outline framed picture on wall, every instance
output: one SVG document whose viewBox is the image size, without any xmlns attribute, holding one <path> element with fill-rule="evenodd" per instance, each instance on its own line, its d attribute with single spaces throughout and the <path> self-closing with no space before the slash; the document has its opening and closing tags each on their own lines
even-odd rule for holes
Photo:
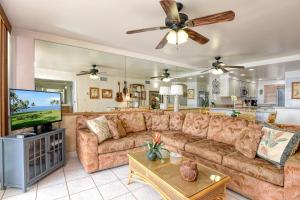
<svg viewBox="0 0 300 200">
<path fill-rule="evenodd" d="M 188 89 L 187 92 L 187 98 L 190 99 L 194 99 L 195 95 L 194 97 L 195 93 L 194 95 L 194 89 Z"/>
<path fill-rule="evenodd" d="M 94 87 L 90 87 L 90 99 L 99 99 L 99 88 Z"/>
<path fill-rule="evenodd" d="M 292 82 L 292 99 L 300 99 L 300 82 Z"/>
<path fill-rule="evenodd" d="M 114 92 L 110 89 L 102 89 L 102 98 L 111 99 L 112 99 L 113 93 Z"/>
</svg>

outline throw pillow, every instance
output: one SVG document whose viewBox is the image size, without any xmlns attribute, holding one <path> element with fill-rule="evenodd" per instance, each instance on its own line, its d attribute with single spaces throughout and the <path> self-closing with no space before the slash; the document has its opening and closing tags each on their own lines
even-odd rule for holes
<svg viewBox="0 0 300 200">
<path fill-rule="evenodd" d="M 108 124 L 107 120 L 105 116 L 101 116 L 94 119 L 86 120 L 87 127 L 91 130 L 89 131 L 91 131 L 96 134 L 98 139 L 98 143 L 101 143 L 106 140 L 110 138 L 112 138 L 112 136 L 109 130 Z"/>
<path fill-rule="evenodd" d="M 252 128 L 246 127 L 247 128 L 243 128 L 238 139 L 236 140 L 235 145 L 235 149 L 245 156 L 251 159 L 255 158 L 258 147 L 259 144 L 263 133 L 262 132 L 261 130 L 256 130 Z"/>
<path fill-rule="evenodd" d="M 162 131 L 169 130 L 169 115 L 152 115 L 152 130 L 155 131 Z"/>
<path fill-rule="evenodd" d="M 262 130 L 263 132 L 263 136 L 261 140 L 258 148 L 257 155 L 262 158 L 269 161 L 274 164 L 281 167 L 284 166 L 284 165 L 288 158 L 294 154 L 298 147 L 299 142 L 300 138 L 300 133 L 287 132 L 287 131 L 279 129 L 276 129 L 273 127 L 264 126 Z"/>
<path fill-rule="evenodd" d="M 111 133 L 113 138 L 115 139 L 119 139 L 126 136 L 126 132 L 122 125 L 121 121 L 117 119 L 118 120 L 108 120 L 108 125 L 110 132 Z"/>
<path fill-rule="evenodd" d="M 173 112 L 171 113 L 170 114 L 170 122 L 169 126 L 170 130 L 179 131 L 181 131 L 182 130 L 183 122 L 184 124 L 185 114 L 181 112 Z"/>
</svg>

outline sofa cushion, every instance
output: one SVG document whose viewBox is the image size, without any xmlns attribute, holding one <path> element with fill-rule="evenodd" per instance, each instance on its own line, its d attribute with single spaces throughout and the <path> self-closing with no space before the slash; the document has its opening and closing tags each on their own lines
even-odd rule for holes
<svg viewBox="0 0 300 200">
<path fill-rule="evenodd" d="M 199 141 L 191 143 L 185 145 L 185 151 L 189 153 L 195 154 L 198 156 L 214 162 L 220 164 L 222 163 L 223 156 L 227 155 L 235 151 L 235 147 L 224 143 L 222 143 L 207 139 L 204 139 Z"/>
<path fill-rule="evenodd" d="M 240 153 L 239 152 L 235 152 L 230 154 L 223 157 L 223 163 L 222 161 L 223 166 L 225 166 L 238 171 L 246 174 L 261 180 L 263 180 L 276 185 L 283 186 L 284 184 L 284 174 L 283 169 L 280 169 L 268 162 L 260 158 L 249 159 Z"/>
<path fill-rule="evenodd" d="M 151 141 L 152 139 L 152 137 L 151 132 L 148 132 L 144 131 L 142 132 L 138 132 L 126 134 L 128 135 L 125 137 L 129 138 L 129 139 L 134 141 L 134 145 L 135 147 L 139 147 L 145 145 L 146 143 L 146 141 Z"/>
<path fill-rule="evenodd" d="M 245 156 L 251 159 L 255 158 L 258 146 L 260 142 L 260 140 L 262 136 L 262 132 L 261 130 L 257 130 L 249 127 L 245 127 L 241 132 L 240 137 L 236 140 L 235 145 L 236 150 L 238 151 Z"/>
<path fill-rule="evenodd" d="M 263 132 L 263 136 L 260 142 L 257 153 L 258 156 L 273 163 L 274 164 L 282 167 L 285 163 L 288 158 L 295 153 L 298 148 L 300 139 L 300 133 L 288 132 L 284 130 L 277 128 L 264 126 L 262 130 Z"/>
<path fill-rule="evenodd" d="M 96 134 L 96 135 L 98 139 L 98 143 L 101 143 L 106 140 L 110 138 L 112 138 L 112 134 L 110 133 L 107 120 L 105 116 L 101 116 L 94 119 L 86 120 L 86 123 L 90 131 L 91 131 Z"/>
<path fill-rule="evenodd" d="M 124 138 L 116 139 L 111 139 L 107 140 L 100 144 L 99 143 L 98 149 L 98 153 L 101 154 L 114 152 L 121 151 L 134 148 L 134 140 L 131 139 L 133 138 L 126 137 L 122 137 Z"/>
<path fill-rule="evenodd" d="M 161 140 L 167 145 L 175 147 L 181 150 L 184 150 L 187 143 L 195 142 L 196 141 L 201 140 L 201 138 L 199 137 L 186 134 L 185 134 L 181 132 L 178 133 L 166 132 L 165 133 L 161 133 Z"/>
<path fill-rule="evenodd" d="M 108 125 L 110 132 L 112 135 L 114 139 L 119 139 L 126 136 L 126 132 L 122 125 L 121 121 L 118 119 L 114 119 L 116 120 L 106 120 L 108 121 Z"/>
<path fill-rule="evenodd" d="M 126 133 L 134 132 L 145 131 L 146 129 L 145 121 L 144 118 L 143 113 L 139 112 L 133 112 L 131 113 L 124 113 L 119 115 L 119 118 L 122 122 L 122 124 L 126 131 Z"/>
<path fill-rule="evenodd" d="M 199 137 L 204 138 L 208 137 L 207 136 L 207 132 L 209 124 L 210 118 L 210 116 L 199 113 L 187 113 L 185 117 L 185 118 L 182 130 L 184 133 Z"/>
<path fill-rule="evenodd" d="M 221 116 L 212 116 L 211 121 L 210 119 L 208 134 L 208 139 L 212 139 L 212 140 L 228 144 L 234 146 L 236 141 L 240 136 L 240 133 L 243 128 L 247 126 L 247 122 L 245 119 L 235 118 L 237 117 Z"/>
<path fill-rule="evenodd" d="M 152 115 L 152 130 L 155 131 L 162 131 L 169 130 L 169 115 Z"/>
<path fill-rule="evenodd" d="M 184 122 L 185 116 L 185 114 L 181 112 L 172 112 L 168 115 L 170 115 L 170 118 L 169 129 L 175 131 L 181 131 L 182 129 L 182 127 Z"/>
</svg>

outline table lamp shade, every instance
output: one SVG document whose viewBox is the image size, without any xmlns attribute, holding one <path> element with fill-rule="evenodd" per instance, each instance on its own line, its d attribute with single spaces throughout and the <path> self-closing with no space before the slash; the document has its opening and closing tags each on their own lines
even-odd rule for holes
<svg viewBox="0 0 300 200">
<path fill-rule="evenodd" d="M 159 90 L 159 94 L 162 95 L 170 95 L 170 87 L 165 86 L 161 86 Z"/>
<path fill-rule="evenodd" d="M 182 85 L 172 85 L 171 87 L 170 94 L 173 95 L 183 95 L 183 89 Z"/>
</svg>

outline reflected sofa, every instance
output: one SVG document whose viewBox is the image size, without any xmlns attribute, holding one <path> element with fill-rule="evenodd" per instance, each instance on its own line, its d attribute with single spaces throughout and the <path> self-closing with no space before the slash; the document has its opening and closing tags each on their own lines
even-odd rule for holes
<svg viewBox="0 0 300 200">
<path fill-rule="evenodd" d="M 290 157 L 282 169 L 277 168 L 276 166 L 260 158 L 249 159 L 235 149 L 235 143 L 239 138 L 241 130 L 247 127 L 253 129 L 261 131 L 262 125 L 253 122 L 249 122 L 243 119 L 226 116 L 212 116 L 205 114 L 162 111 L 156 113 L 148 112 L 135 112 L 109 115 L 105 115 L 107 119 L 120 119 L 127 133 L 126 137 L 119 139 L 110 139 L 98 145 L 97 137 L 86 128 L 85 120 L 100 116 L 81 116 L 77 117 L 76 127 L 77 145 L 77 154 L 85 170 L 89 173 L 126 164 L 128 163 L 127 153 L 130 152 L 145 149 L 144 142 L 152 139 L 152 135 L 157 132 L 161 134 L 161 138 L 168 150 L 177 152 L 189 158 L 219 171 L 232 177 L 227 187 L 251 199 L 264 200 L 300 200 L 300 150 Z M 298 127 L 278 125 L 285 129 L 299 130 Z M 158 115 L 169 115 L 157 121 Z"/>
</svg>

